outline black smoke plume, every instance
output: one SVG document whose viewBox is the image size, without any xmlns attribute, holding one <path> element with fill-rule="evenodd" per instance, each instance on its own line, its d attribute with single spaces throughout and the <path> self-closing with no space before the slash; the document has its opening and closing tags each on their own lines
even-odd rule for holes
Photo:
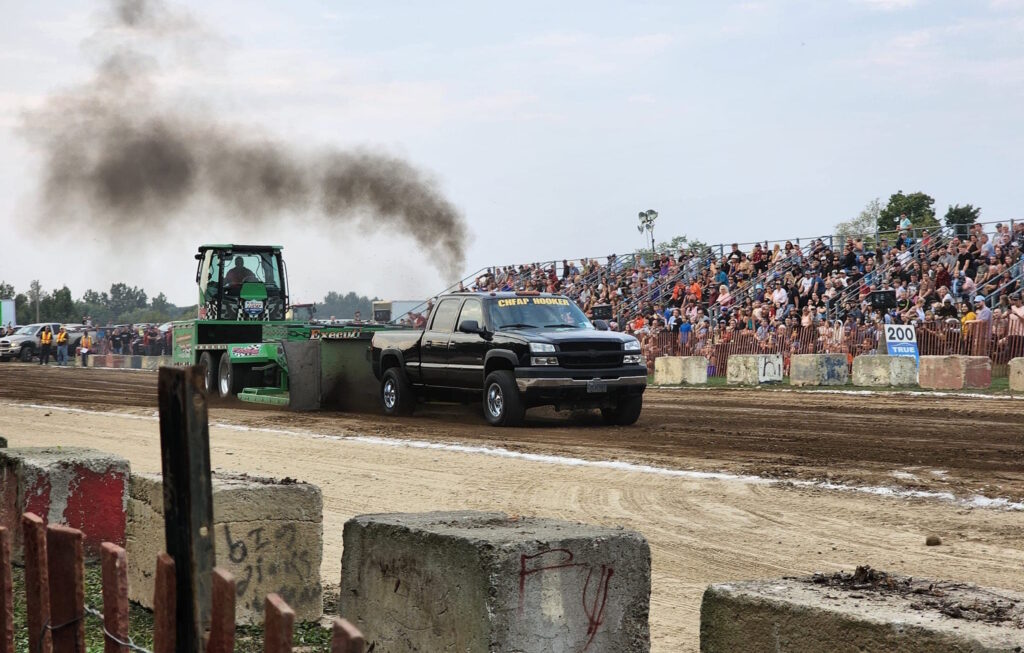
<svg viewBox="0 0 1024 653">
<path fill-rule="evenodd" d="M 249 126 L 236 125 L 201 112 L 189 110 L 159 96 L 154 78 L 160 63 L 134 44 L 164 46 L 165 53 L 209 38 L 190 16 L 173 10 L 159 0 L 113 0 L 107 24 L 92 41 L 104 54 L 93 79 L 85 85 L 51 97 L 42 109 L 28 116 L 28 134 L 44 153 L 44 174 L 41 191 L 44 217 L 88 218 L 95 226 L 121 230 L 144 229 L 151 233 L 190 209 L 199 210 L 205 200 L 241 225 L 272 222 L 285 213 L 310 215 L 333 225 L 357 220 L 360 227 L 384 230 L 413 238 L 448 279 L 458 278 L 464 262 L 467 232 L 461 213 L 445 198 L 428 175 L 403 159 L 366 150 L 332 150 L 286 144 Z"/>
</svg>

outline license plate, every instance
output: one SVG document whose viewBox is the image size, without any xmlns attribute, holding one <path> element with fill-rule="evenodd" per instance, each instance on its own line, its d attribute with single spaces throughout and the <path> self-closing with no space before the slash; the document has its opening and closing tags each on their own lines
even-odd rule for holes
<svg viewBox="0 0 1024 653">
<path fill-rule="evenodd" d="M 603 380 L 599 379 L 592 379 L 587 381 L 587 393 L 603 393 L 607 392 L 607 382 Z"/>
</svg>

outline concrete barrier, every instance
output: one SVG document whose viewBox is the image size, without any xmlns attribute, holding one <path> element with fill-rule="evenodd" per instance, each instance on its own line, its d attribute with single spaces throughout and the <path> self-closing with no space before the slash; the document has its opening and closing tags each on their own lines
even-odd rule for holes
<svg viewBox="0 0 1024 653">
<path fill-rule="evenodd" d="M 265 595 L 275 591 L 293 608 L 299 621 L 317 621 L 322 615 L 322 590 L 320 579 L 322 552 L 322 496 L 318 486 L 305 483 L 215 473 L 212 478 L 216 564 L 232 573 L 237 581 L 236 622 L 240 624 L 262 624 Z M 127 545 L 130 600 L 152 609 L 154 582 L 153 570 L 157 554 L 165 549 L 162 478 L 153 474 L 133 474 L 131 478 Z"/>
<path fill-rule="evenodd" d="M 1020 392 L 1024 392 L 1024 357 L 1019 357 L 1011 360 L 1009 364 L 1009 387 L 1011 391 Z"/>
<path fill-rule="evenodd" d="M 853 362 L 852 381 L 854 386 L 880 387 L 903 386 L 917 385 L 917 366 L 914 358 L 908 356 L 862 355 L 854 358 Z"/>
<path fill-rule="evenodd" d="M 673 357 L 664 356 L 656 358 L 654 380 L 655 385 L 677 385 L 681 384 L 702 385 L 707 383 L 707 374 L 708 360 L 702 356 Z"/>
<path fill-rule="evenodd" d="M 173 358 L 169 356 L 151 356 L 129 355 L 102 354 L 87 356 L 88 367 L 122 369 L 135 369 L 156 371 L 161 367 L 173 366 Z"/>
<path fill-rule="evenodd" d="M 947 390 L 958 390 L 968 388 L 988 388 L 991 384 L 991 361 L 988 357 L 978 356 L 921 356 L 919 370 L 919 384 L 921 388 Z"/>
<path fill-rule="evenodd" d="M 650 646 L 648 619 L 650 585 L 650 550 L 643 536 L 633 531 L 537 518 L 511 518 L 502 513 L 442 512 L 418 514 L 365 515 L 349 520 L 345 526 L 339 611 L 363 632 L 369 649 L 388 652 L 455 651 L 471 653 L 554 652 L 623 653 L 649 652 Z"/>
<path fill-rule="evenodd" d="M 27 447 L 0 449 L 0 524 L 12 532 L 12 551 L 15 559 L 21 561 L 23 542 L 20 517 L 25 512 L 33 512 L 51 524 L 61 524 L 84 531 L 84 554 L 89 559 L 98 559 L 101 543 L 108 541 L 123 546 L 125 542 L 126 521 L 125 516 L 130 471 L 128 461 L 117 456 L 88 448 L 58 447 L 50 448 Z"/>
<path fill-rule="evenodd" d="M 783 378 L 783 359 L 781 354 L 743 354 L 729 356 L 727 360 L 727 384 L 755 385 L 766 383 L 781 383 Z"/>
<path fill-rule="evenodd" d="M 849 380 L 849 370 L 846 354 L 796 354 L 791 357 L 790 370 L 790 385 L 795 386 L 823 386 L 846 385 Z"/>
<path fill-rule="evenodd" d="M 868 651 L 875 653 L 959 651 L 966 652 L 1020 652 L 1024 634 L 1024 593 L 985 589 L 959 583 L 947 583 L 891 576 L 868 570 L 877 579 L 859 583 L 858 573 L 712 585 L 705 591 L 701 605 L 700 648 L 701 653 L 732 653 L 738 651 L 763 651 L 857 653 Z"/>
</svg>

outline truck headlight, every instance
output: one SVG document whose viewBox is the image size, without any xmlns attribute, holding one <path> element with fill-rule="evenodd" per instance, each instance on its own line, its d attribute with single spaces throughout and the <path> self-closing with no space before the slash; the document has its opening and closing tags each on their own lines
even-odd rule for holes
<svg viewBox="0 0 1024 653">
<path fill-rule="evenodd" d="M 553 344 L 543 343 L 530 343 L 530 352 L 534 354 L 541 353 L 555 353 L 555 348 Z"/>
<path fill-rule="evenodd" d="M 531 364 L 535 366 L 551 366 L 558 365 L 558 360 L 556 356 L 547 356 L 539 357 L 535 356 L 531 358 Z"/>
<path fill-rule="evenodd" d="M 634 339 L 624 343 L 623 349 L 626 351 L 640 351 L 641 346 L 638 340 Z"/>
<path fill-rule="evenodd" d="M 638 365 L 643 363 L 643 356 L 638 354 L 634 355 L 626 355 L 623 359 L 623 363 L 627 365 L 634 364 Z"/>
</svg>

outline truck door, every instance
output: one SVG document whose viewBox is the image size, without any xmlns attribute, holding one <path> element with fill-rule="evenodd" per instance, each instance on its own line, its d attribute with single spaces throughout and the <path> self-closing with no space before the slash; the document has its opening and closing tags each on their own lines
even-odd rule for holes
<svg viewBox="0 0 1024 653">
<path fill-rule="evenodd" d="M 440 301 L 434 310 L 426 329 L 423 334 L 420 359 L 421 367 L 421 376 L 423 383 L 430 385 L 445 386 L 449 385 L 448 372 L 448 345 L 456 322 L 462 298 L 447 298 Z"/>
<path fill-rule="evenodd" d="M 477 333 L 463 333 L 459 330 L 465 321 L 475 321 L 479 326 L 484 326 L 482 304 L 479 299 L 467 298 L 462 307 L 455 330 L 450 338 L 448 346 L 449 377 L 452 386 L 478 390 L 482 388 L 483 378 L 484 358 L 490 343 Z"/>
</svg>

